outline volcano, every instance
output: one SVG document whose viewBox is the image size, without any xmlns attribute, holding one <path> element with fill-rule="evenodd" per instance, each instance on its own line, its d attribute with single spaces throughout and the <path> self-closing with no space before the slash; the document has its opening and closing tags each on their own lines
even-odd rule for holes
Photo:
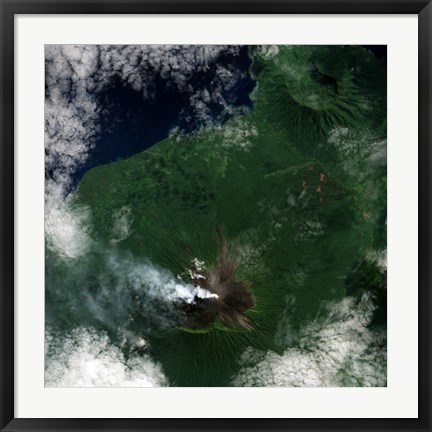
<svg viewBox="0 0 432 432">
<path fill-rule="evenodd" d="M 204 328 L 215 321 L 219 321 L 224 325 L 228 327 L 240 326 L 248 330 L 254 330 L 255 326 L 249 318 L 244 315 L 247 310 L 254 306 L 255 300 L 251 290 L 249 281 L 237 279 L 236 272 L 238 263 L 230 252 L 229 246 L 222 233 L 220 226 L 216 225 L 218 249 L 218 254 L 213 267 L 207 270 L 203 267 L 203 263 L 195 258 L 191 261 L 191 266 L 187 271 L 191 283 L 208 291 L 215 295 L 208 298 L 195 297 L 195 302 L 184 307 L 188 317 L 184 326 L 194 329 Z"/>
</svg>

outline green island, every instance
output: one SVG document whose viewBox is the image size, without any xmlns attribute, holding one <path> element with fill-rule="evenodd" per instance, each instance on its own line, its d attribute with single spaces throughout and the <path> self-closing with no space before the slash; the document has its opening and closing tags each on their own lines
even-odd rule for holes
<svg viewBox="0 0 432 432">
<path fill-rule="evenodd" d="M 161 363 L 170 382 L 180 386 L 228 386 L 239 367 L 238 360 L 246 347 L 281 353 L 289 346 L 296 346 L 299 330 L 321 313 L 323 304 L 371 291 L 378 303 L 371 326 L 386 326 L 386 276 L 378 271 L 376 263 L 367 257 L 386 247 L 386 64 L 360 46 L 250 46 L 250 72 L 256 82 L 251 113 L 233 116 L 225 123 L 211 125 L 189 134 L 173 131 L 169 137 L 146 150 L 129 158 L 93 168 L 83 176 L 73 197 L 73 206 L 89 208 L 92 237 L 104 247 L 148 261 L 176 275 L 182 275 L 197 258 L 210 273 L 218 259 L 218 226 L 229 249 L 226 253 L 233 261 L 233 279 L 244 281 L 253 298 L 240 314 L 250 325 L 236 324 L 216 312 L 201 325 L 183 323 L 156 331 L 150 331 L 138 308 L 130 323 L 130 329 L 145 334 L 153 358 Z M 289 315 L 290 337 L 280 337 L 280 324 Z"/>
</svg>

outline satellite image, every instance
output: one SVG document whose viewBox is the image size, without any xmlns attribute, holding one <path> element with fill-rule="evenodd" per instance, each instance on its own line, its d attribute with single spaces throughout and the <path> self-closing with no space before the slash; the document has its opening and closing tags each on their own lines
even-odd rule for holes
<svg viewBox="0 0 432 432">
<path fill-rule="evenodd" d="M 387 377 L 387 46 L 315 45 L 227 45 L 45 45 L 45 387 L 386 387 Z"/>
</svg>

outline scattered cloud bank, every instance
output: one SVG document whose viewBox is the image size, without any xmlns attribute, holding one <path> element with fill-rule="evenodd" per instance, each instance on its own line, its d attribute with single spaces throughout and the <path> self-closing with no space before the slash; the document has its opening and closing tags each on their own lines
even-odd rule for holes
<svg viewBox="0 0 432 432">
<path fill-rule="evenodd" d="M 247 151 L 252 147 L 258 136 L 258 129 L 250 122 L 244 119 L 244 117 L 238 117 L 222 125 L 218 125 L 215 129 L 222 135 L 222 147 L 229 148 L 235 148 Z"/>
<path fill-rule="evenodd" d="M 61 258 L 67 260 L 73 260 L 86 254 L 90 249 L 92 241 L 90 235 L 90 212 L 86 207 L 74 208 L 70 205 L 69 200 L 64 200 L 57 203 L 52 202 L 45 214 L 45 235 L 47 242 L 47 246 Z"/>
<path fill-rule="evenodd" d="M 45 137 L 46 151 L 46 169 L 51 173 L 52 181 L 48 182 L 50 187 L 54 187 L 52 183 L 66 187 L 70 181 L 70 174 L 85 162 L 94 147 L 96 137 L 99 132 L 99 118 L 105 107 L 98 106 L 97 96 L 118 81 L 142 93 L 144 99 L 155 98 L 156 81 L 164 79 L 167 87 L 173 87 L 189 96 L 190 103 L 201 117 L 205 117 L 213 103 L 228 105 L 223 96 L 224 91 L 233 87 L 244 73 L 230 65 L 224 66 L 216 61 L 225 54 L 238 55 L 239 46 L 222 46 L 208 45 L 204 46 L 146 45 L 47 45 L 45 49 L 46 71 Z M 190 81 L 200 73 L 211 73 L 215 76 L 208 86 L 201 85 L 194 87 Z"/>
<path fill-rule="evenodd" d="M 211 107 L 216 105 L 229 109 L 230 102 L 225 95 L 245 74 L 229 62 L 224 63 L 219 60 L 226 55 L 237 56 L 240 50 L 239 46 L 190 45 L 45 45 L 45 71 L 46 87 L 45 110 L 45 167 L 46 171 L 45 194 L 46 229 L 49 247 L 63 257 L 74 258 L 86 249 L 74 246 L 64 248 L 66 239 L 70 238 L 82 221 L 80 214 L 67 215 L 69 208 L 61 205 L 72 185 L 72 175 L 87 161 L 95 147 L 96 140 L 100 131 L 100 117 L 106 115 L 107 107 L 100 106 L 97 96 L 118 82 L 141 93 L 144 100 L 156 97 L 157 83 L 162 79 L 167 87 L 171 87 L 186 95 L 189 101 L 189 109 L 197 119 L 204 123 L 211 119 Z M 192 84 L 191 80 L 204 73 L 212 75 L 212 80 Z M 81 232 L 77 238 L 87 243 Z"/>
<path fill-rule="evenodd" d="M 296 234 L 296 239 L 301 240 L 308 241 L 313 240 L 323 235 L 325 231 L 326 226 L 317 220 L 309 220 L 305 219 L 299 226 L 299 230 L 297 236 Z"/>
<path fill-rule="evenodd" d="M 133 220 L 132 211 L 130 206 L 124 206 L 113 214 L 113 222 L 111 243 L 115 244 L 120 242 L 124 240 L 130 236 L 131 232 L 131 227 Z"/>
<path fill-rule="evenodd" d="M 275 57 L 279 52 L 279 46 L 277 45 L 262 45 L 258 47 L 257 48 L 257 49 L 260 55 L 264 57 L 269 59 Z"/>
<path fill-rule="evenodd" d="M 383 136 L 376 136 L 373 132 L 369 131 L 360 132 L 346 127 L 337 127 L 330 131 L 327 144 L 332 145 L 339 155 L 342 167 L 347 173 L 353 170 L 366 178 L 370 173 L 364 173 L 364 166 L 361 170 L 361 164 L 368 160 L 371 169 L 375 169 L 378 167 L 385 167 L 387 164 L 387 139 Z"/>
<path fill-rule="evenodd" d="M 370 250 L 366 255 L 366 260 L 373 264 L 375 264 L 380 272 L 384 275 L 387 271 L 387 249 L 384 249 L 380 250 Z"/>
<path fill-rule="evenodd" d="M 237 386 L 312 387 L 355 386 L 386 386 L 386 350 L 385 335 L 367 328 L 371 321 L 374 309 L 373 300 L 370 295 L 365 294 L 357 304 L 353 298 L 347 298 L 336 304 L 327 305 L 328 315 L 324 321 L 317 320 L 306 327 L 300 336 L 298 346 L 289 348 L 281 355 L 271 351 L 264 353 L 248 348 L 242 356 L 243 367 L 232 383 Z"/>
<path fill-rule="evenodd" d="M 148 387 L 165 386 L 167 382 L 161 367 L 146 354 L 135 355 L 133 354 L 126 359 L 121 350 L 110 343 L 108 336 L 102 332 L 97 332 L 90 328 L 80 328 L 73 330 L 63 335 L 56 334 L 48 329 L 46 333 L 45 346 L 46 355 L 45 366 L 45 387 Z"/>
</svg>

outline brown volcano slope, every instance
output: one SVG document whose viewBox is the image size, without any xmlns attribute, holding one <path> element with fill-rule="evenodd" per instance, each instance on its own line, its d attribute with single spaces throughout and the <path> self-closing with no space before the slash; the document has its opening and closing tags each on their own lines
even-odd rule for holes
<svg viewBox="0 0 432 432">
<path fill-rule="evenodd" d="M 256 328 L 251 320 L 244 315 L 245 311 L 254 306 L 255 302 L 254 297 L 250 289 L 250 282 L 243 280 L 237 280 L 235 274 L 238 264 L 229 252 L 229 248 L 218 224 L 216 228 L 218 244 L 218 255 L 215 261 L 214 267 L 208 270 L 204 270 L 200 275 L 196 274 L 191 281 L 194 285 L 205 289 L 212 293 L 217 295 L 217 297 L 203 299 L 196 297 L 194 304 L 186 306 L 188 317 L 187 321 L 185 325 L 195 329 L 205 327 L 217 319 L 226 326 L 234 326 L 239 325 L 249 330 Z"/>
</svg>

